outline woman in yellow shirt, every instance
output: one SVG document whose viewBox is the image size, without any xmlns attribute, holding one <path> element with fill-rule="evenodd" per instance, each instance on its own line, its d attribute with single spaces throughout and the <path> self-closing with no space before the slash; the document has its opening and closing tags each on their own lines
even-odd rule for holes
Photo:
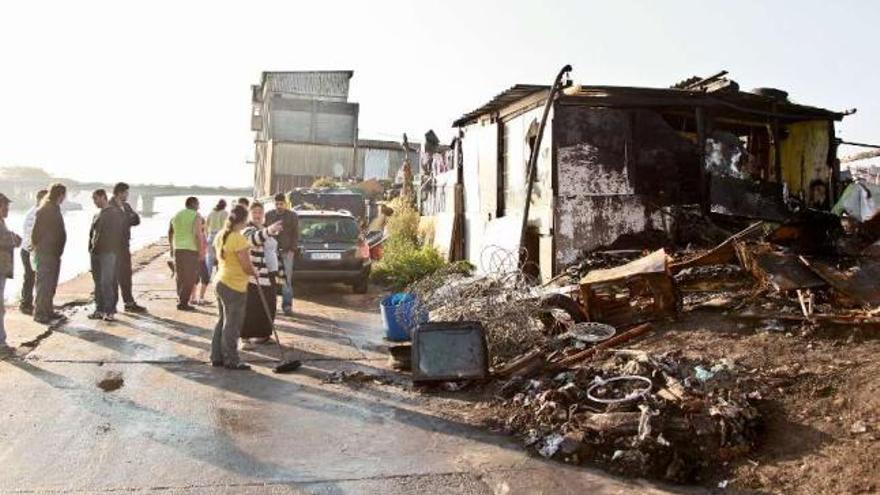
<svg viewBox="0 0 880 495">
<path fill-rule="evenodd" d="M 219 267 L 216 279 L 216 292 L 218 299 L 219 319 L 215 327 L 212 341 L 211 360 L 213 366 L 237 370 L 249 370 L 250 366 L 239 361 L 237 346 L 245 315 L 249 277 L 257 274 L 250 260 L 249 245 L 246 239 L 240 232 L 246 225 L 248 220 L 248 210 L 241 206 L 236 206 L 232 210 L 227 219 L 223 230 L 218 233 L 214 241 L 214 245 Z"/>
</svg>

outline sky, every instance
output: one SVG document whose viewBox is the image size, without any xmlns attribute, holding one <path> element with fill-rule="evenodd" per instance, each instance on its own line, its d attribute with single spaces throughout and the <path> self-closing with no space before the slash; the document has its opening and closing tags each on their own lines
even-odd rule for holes
<svg viewBox="0 0 880 495">
<path fill-rule="evenodd" d="M 249 130 L 250 88 L 265 70 L 354 70 L 349 100 L 360 103 L 360 136 L 396 140 L 405 132 L 419 142 L 429 128 L 445 139 L 452 136 L 451 122 L 515 83 L 550 83 L 561 66 L 571 63 L 576 84 L 668 86 L 687 77 L 727 70 L 743 89 L 774 86 L 788 90 L 792 100 L 836 110 L 859 109 L 838 125 L 838 136 L 849 141 L 880 143 L 880 105 L 874 93 L 880 86 L 875 28 L 880 17 L 880 1 L 591 1 L 373 1 L 199 2 L 195 1 L 95 2 L 86 0 L 49 2 L 35 1 L 0 3 L 0 165 L 40 166 L 57 176 L 86 180 L 238 186 L 252 185 L 253 133 Z"/>
</svg>

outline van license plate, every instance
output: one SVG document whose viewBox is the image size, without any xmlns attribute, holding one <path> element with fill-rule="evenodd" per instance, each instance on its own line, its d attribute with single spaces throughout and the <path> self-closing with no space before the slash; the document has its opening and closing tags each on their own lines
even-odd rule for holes
<svg viewBox="0 0 880 495">
<path fill-rule="evenodd" d="M 335 252 L 317 252 L 315 253 L 311 253 L 311 260 L 341 260 L 341 253 Z"/>
</svg>

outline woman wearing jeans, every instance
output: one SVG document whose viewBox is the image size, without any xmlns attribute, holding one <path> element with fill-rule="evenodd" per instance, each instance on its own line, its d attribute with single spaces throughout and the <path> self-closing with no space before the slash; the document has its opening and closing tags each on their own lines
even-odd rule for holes
<svg viewBox="0 0 880 495">
<path fill-rule="evenodd" d="M 216 237 L 214 245 L 219 267 L 216 279 L 216 292 L 218 300 L 219 319 L 215 327 L 212 341 L 211 360 L 213 366 L 237 370 L 249 370 L 250 366 L 239 361 L 238 350 L 238 342 L 245 315 L 247 300 L 247 290 L 249 277 L 257 274 L 250 260 L 249 245 L 246 239 L 240 232 L 248 222 L 248 210 L 241 206 L 236 206 L 229 215 L 224 228 Z"/>
</svg>

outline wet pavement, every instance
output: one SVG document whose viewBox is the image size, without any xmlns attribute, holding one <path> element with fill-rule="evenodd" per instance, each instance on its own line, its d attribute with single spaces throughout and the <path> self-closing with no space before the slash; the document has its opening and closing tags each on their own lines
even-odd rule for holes
<svg viewBox="0 0 880 495">
<path fill-rule="evenodd" d="M 7 316 L 10 344 L 18 347 L 16 355 L 1 359 L 0 368 L 0 493 L 88 493 L 123 492 L 175 494 L 367 494 L 670 493 L 647 482 L 617 479 L 601 472 L 562 465 L 529 456 L 512 439 L 442 417 L 407 387 L 393 384 L 359 387 L 324 382 L 333 371 L 358 371 L 402 380 L 387 368 L 376 293 L 356 297 L 344 285 L 301 289 L 294 318 L 280 318 L 277 325 L 283 341 L 304 364 L 302 371 L 285 376 L 271 373 L 279 354 L 275 346 L 257 346 L 241 354 L 256 370 L 245 372 L 213 368 L 207 363 L 215 311 L 213 305 L 188 314 L 176 311 L 172 280 L 162 257 L 155 258 L 134 276 L 138 300 L 151 310 L 147 315 L 121 315 L 117 323 L 95 322 L 84 317 L 91 308 L 78 305 L 91 288 L 87 276 L 68 282 L 59 292 L 60 303 L 69 302 L 70 321 L 48 331 L 12 309 Z"/>
</svg>

